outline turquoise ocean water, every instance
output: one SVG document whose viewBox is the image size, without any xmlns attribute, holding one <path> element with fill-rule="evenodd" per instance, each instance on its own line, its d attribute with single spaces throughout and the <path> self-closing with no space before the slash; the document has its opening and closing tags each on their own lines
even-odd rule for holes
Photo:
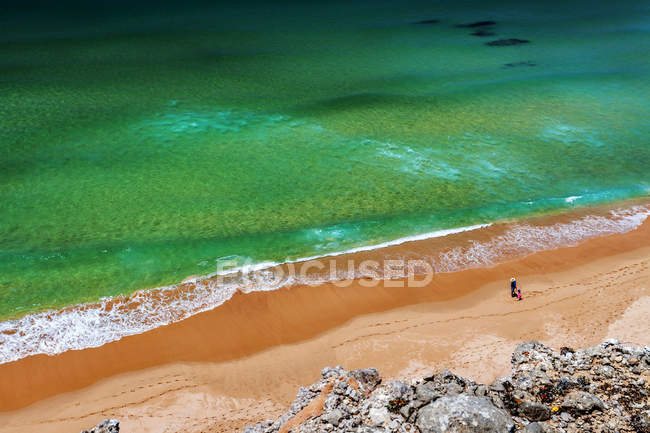
<svg viewBox="0 0 650 433">
<path fill-rule="evenodd" d="M 417 234 L 647 195 L 650 181 L 650 7 L 644 2 L 626 0 L 577 2 L 396 2 L 380 1 L 309 3 L 138 3 L 59 4 L 56 9 L 29 9 L 17 3 L 0 20 L 0 319 L 16 319 L 31 313 L 179 282 L 188 275 L 213 273 L 218 258 L 278 262 L 353 248 Z M 456 25 L 482 20 L 494 20 L 491 37 L 472 36 L 475 29 Z M 508 37 L 531 41 L 516 46 L 489 46 L 484 43 Z M 435 25 L 413 23 L 437 18 Z"/>
</svg>

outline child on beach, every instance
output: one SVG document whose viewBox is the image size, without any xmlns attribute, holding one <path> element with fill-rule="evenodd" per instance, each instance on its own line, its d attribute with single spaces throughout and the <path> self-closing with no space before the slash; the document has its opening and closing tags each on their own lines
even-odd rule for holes
<svg viewBox="0 0 650 433">
<path fill-rule="evenodd" d="M 522 296 L 521 291 L 518 287 L 517 292 L 517 297 L 520 302 L 522 300 Z"/>
</svg>

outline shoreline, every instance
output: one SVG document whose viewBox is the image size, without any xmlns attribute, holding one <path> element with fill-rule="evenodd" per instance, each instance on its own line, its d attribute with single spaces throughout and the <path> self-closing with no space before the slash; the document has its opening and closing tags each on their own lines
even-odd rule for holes
<svg viewBox="0 0 650 433">
<path fill-rule="evenodd" d="M 579 208 L 563 213 L 553 212 L 524 219 L 508 220 L 435 231 L 344 251 L 276 263 L 270 262 L 255 263 L 202 276 L 188 276 L 179 283 L 158 288 L 139 290 L 128 296 L 103 298 L 101 302 L 73 305 L 61 309 L 29 314 L 18 319 L 0 322 L 0 332 L 5 336 L 0 348 L 0 365 L 37 354 L 56 355 L 68 351 L 99 347 L 122 338 L 143 333 L 184 320 L 228 303 L 235 294 L 290 289 L 304 285 L 351 285 L 351 280 L 368 278 L 389 280 L 410 275 L 418 276 L 437 275 L 473 268 L 492 266 L 541 251 L 574 245 L 594 237 L 626 232 L 637 227 L 650 213 L 650 204 L 646 197 Z M 394 261 L 402 261 L 402 269 L 389 269 Z M 369 262 L 374 263 L 375 267 L 363 267 Z"/>
<path fill-rule="evenodd" d="M 599 328 L 594 316 L 602 315 L 604 323 L 614 324 L 628 309 L 648 295 L 648 262 L 650 255 L 650 222 L 646 220 L 638 229 L 625 233 L 589 239 L 577 246 L 544 251 L 493 266 L 438 275 L 424 288 L 363 287 L 363 280 L 354 280 L 348 288 L 329 284 L 286 288 L 268 292 L 237 293 L 220 307 L 146 333 L 130 336 L 97 348 L 66 352 L 55 356 L 37 355 L 0 366 L 0 424 L 9 424 L 12 432 L 28 431 L 44 423 L 56 433 L 92 425 L 96 419 L 121 413 L 126 418 L 125 431 L 157 431 L 141 424 L 144 415 L 137 411 L 150 405 L 168 407 L 160 401 L 170 397 L 183 402 L 196 398 L 196 390 L 213 403 L 207 412 L 238 419 L 209 421 L 227 431 L 258 421 L 293 399 L 298 386 L 313 382 L 322 366 L 345 362 L 345 368 L 379 367 L 390 376 L 448 365 L 458 372 L 498 376 L 499 365 L 507 368 L 507 361 L 499 355 L 510 351 L 521 334 L 536 336 L 542 341 L 557 330 L 551 340 L 559 344 L 596 344 L 608 330 Z M 601 285 L 602 271 L 608 269 L 620 276 L 632 265 L 641 281 L 619 281 L 616 292 Z M 510 301 L 504 281 L 515 274 L 523 288 L 524 303 Z M 480 363 L 485 371 L 478 370 L 468 351 L 473 347 L 491 348 Z M 511 322 L 518 314 L 530 315 L 540 321 Z M 237 416 L 218 404 L 246 407 Z M 204 402 L 194 402 L 188 410 L 205 411 Z M 141 384 L 128 392 L 117 391 L 136 382 Z M 640 330 L 633 327 L 618 326 L 623 333 Z M 545 286 L 562 284 L 545 294 Z M 648 314 L 644 303 L 636 314 Z M 196 431 L 179 424 L 178 431 Z M 161 415 L 148 420 L 154 426 Z M 506 322 L 494 324 L 494 317 Z M 431 327 L 431 333 L 417 334 Z M 240 418 L 248 413 L 253 419 Z"/>
</svg>

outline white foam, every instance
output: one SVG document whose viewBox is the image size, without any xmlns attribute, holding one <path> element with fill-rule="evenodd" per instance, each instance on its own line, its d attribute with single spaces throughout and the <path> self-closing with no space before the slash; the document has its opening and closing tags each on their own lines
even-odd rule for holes
<svg viewBox="0 0 650 433">
<path fill-rule="evenodd" d="M 273 290 L 292 284 L 316 284 L 321 282 L 362 276 L 358 270 L 337 271 L 336 275 L 312 276 L 303 281 L 293 275 L 286 278 L 275 274 L 272 269 L 279 263 L 265 262 L 226 270 L 222 273 L 231 277 L 219 282 L 203 277 L 192 279 L 196 286 L 178 285 L 138 292 L 127 298 L 106 298 L 97 303 L 78 305 L 59 310 L 31 314 L 16 320 L 0 322 L 0 363 L 10 362 L 30 355 L 41 354 L 55 355 L 67 351 L 100 346 L 109 342 L 179 321 L 204 311 L 210 310 L 224 303 L 238 291 L 247 292 Z M 468 246 L 454 248 L 429 259 L 436 272 L 448 272 L 468 268 L 495 264 L 504 257 L 528 254 L 565 245 L 573 245 L 592 237 L 629 231 L 639 226 L 650 214 L 650 206 L 637 206 L 632 208 L 613 211 L 607 216 L 588 216 L 566 223 L 557 223 L 550 226 L 515 225 L 503 234 L 483 242 L 471 242 Z M 480 224 L 472 226 L 431 232 L 334 253 L 325 254 L 292 261 L 297 262 L 371 250 L 483 228 L 490 224 Z M 252 272 L 254 277 L 245 277 Z"/>
<path fill-rule="evenodd" d="M 422 234 L 404 237 L 393 240 L 375 244 L 353 248 L 346 250 L 299 258 L 282 262 L 267 262 L 248 264 L 230 269 L 213 273 L 201 278 L 208 278 L 219 275 L 226 275 L 242 273 L 255 272 L 275 267 L 284 264 L 304 262 L 324 258 L 375 250 L 411 242 L 446 236 L 488 227 L 492 225 L 491 223 L 487 223 L 450 229 L 439 230 Z"/>
<path fill-rule="evenodd" d="M 571 196 L 567 197 L 564 199 L 566 203 L 571 203 L 578 199 L 582 198 L 582 195 L 577 195 L 579 196 Z"/>
<path fill-rule="evenodd" d="M 380 158 L 391 160 L 387 167 L 396 170 L 410 174 L 425 174 L 445 179 L 452 180 L 458 179 L 461 173 L 459 169 L 453 167 L 444 161 L 439 151 L 432 149 L 414 149 L 408 146 L 394 143 L 384 143 L 365 139 L 364 144 L 370 143 L 376 147 L 376 155 Z"/>
<path fill-rule="evenodd" d="M 458 247 L 443 253 L 431 263 L 436 272 L 450 272 L 462 269 L 494 265 L 502 258 L 522 257 L 540 251 L 558 248 L 564 246 L 574 246 L 583 241 L 594 237 L 626 232 L 638 228 L 650 214 L 650 206 L 636 206 L 631 208 L 611 211 L 609 216 L 586 216 L 567 223 L 558 223 L 548 226 L 535 226 L 527 224 L 516 225 L 501 235 L 484 242 L 473 242 L 467 247 Z"/>
<path fill-rule="evenodd" d="M 587 128 L 583 128 L 576 126 L 562 123 L 556 120 L 551 120 L 550 118 L 549 123 L 542 131 L 540 135 L 541 138 L 546 141 L 556 143 L 561 143 L 567 146 L 574 146 L 579 144 L 596 147 L 600 147 L 604 145 L 599 139 L 596 132 L 594 130 Z"/>
<path fill-rule="evenodd" d="M 128 298 L 106 298 L 97 303 L 72 306 L 61 310 L 44 312 L 28 315 L 16 320 L 0 322 L 0 362 L 5 363 L 36 354 L 54 355 L 65 351 L 99 346 L 126 336 L 143 332 L 184 319 L 196 313 L 210 309 L 222 304 L 234 294 L 235 289 L 231 287 L 215 287 L 207 281 L 200 281 L 193 290 L 180 294 L 175 286 L 165 287 L 151 291 L 140 291 Z"/>
<path fill-rule="evenodd" d="M 67 351 L 100 346 L 127 336 L 142 333 L 152 329 L 179 321 L 204 311 L 210 310 L 226 302 L 236 292 L 270 291 L 292 284 L 316 284 L 327 281 L 316 277 L 308 280 L 298 280 L 292 277 L 278 277 L 269 270 L 281 264 L 277 262 L 262 262 L 245 264 L 200 277 L 194 277 L 185 281 L 197 284 L 193 290 L 179 291 L 180 284 L 144 291 L 140 291 L 129 297 L 107 297 L 97 303 L 72 306 L 64 309 L 31 314 L 16 320 L 0 322 L 0 364 L 36 354 L 54 355 Z M 287 261 L 283 263 L 294 263 L 377 249 L 409 242 L 453 234 L 485 227 L 490 224 L 480 224 L 472 226 L 441 230 L 348 250 Z M 218 285 L 211 278 L 217 275 L 224 276 L 243 276 Z M 356 273 L 339 273 L 334 278 L 341 279 L 356 277 Z M 236 256 L 222 258 L 225 263 L 236 261 Z"/>
<path fill-rule="evenodd" d="M 488 227 L 492 225 L 491 223 L 487 223 L 457 228 L 440 230 L 417 235 L 409 236 L 385 242 L 372 245 L 353 248 L 348 250 L 303 258 L 291 262 L 305 261 L 328 257 L 336 256 L 374 250 L 403 244 L 409 242 L 429 239 L 438 237 L 442 237 Z"/>
</svg>

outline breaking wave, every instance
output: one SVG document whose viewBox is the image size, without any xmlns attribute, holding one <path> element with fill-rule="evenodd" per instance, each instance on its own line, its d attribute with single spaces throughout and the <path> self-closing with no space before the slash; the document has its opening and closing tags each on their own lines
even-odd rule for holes
<svg viewBox="0 0 650 433">
<path fill-rule="evenodd" d="M 631 208 L 614 210 L 607 216 L 587 216 L 565 223 L 558 223 L 548 226 L 536 226 L 528 224 L 514 225 L 503 234 L 495 237 L 486 242 L 472 242 L 468 247 L 458 247 L 441 253 L 432 263 L 435 272 L 449 272 L 463 269 L 493 265 L 506 258 L 522 257 L 540 251 L 569 246 L 575 246 L 581 242 L 591 238 L 630 231 L 640 226 L 650 214 L 650 206 L 635 206 Z"/>
<path fill-rule="evenodd" d="M 268 291 L 295 284 L 314 284 L 341 279 L 365 276 L 355 269 L 324 276 L 313 275 L 307 278 L 278 276 L 277 271 L 283 264 L 275 263 L 259 263 L 222 271 L 224 278 L 214 278 L 215 274 L 197 278 L 175 285 L 137 292 L 129 296 L 105 298 L 98 302 L 71 306 L 66 308 L 27 315 L 19 319 L 0 322 L 0 364 L 39 354 L 55 355 L 66 351 L 97 347 L 124 337 L 145 332 L 155 328 L 177 322 L 204 311 L 210 310 L 226 302 L 237 292 Z M 593 237 L 625 232 L 638 228 L 650 214 L 650 205 L 614 210 L 603 216 L 589 215 L 566 222 L 549 225 L 537 225 L 518 223 L 508 224 L 504 232 L 485 241 L 470 241 L 466 244 L 433 254 L 425 259 L 437 273 L 456 271 L 469 268 L 493 265 L 507 258 L 520 257 L 539 251 L 574 245 Z M 428 233 L 346 251 L 302 259 L 304 261 L 383 248 L 404 243 L 486 228 L 489 224 L 478 225 Z M 374 273 L 372 277 L 383 278 Z"/>
</svg>

